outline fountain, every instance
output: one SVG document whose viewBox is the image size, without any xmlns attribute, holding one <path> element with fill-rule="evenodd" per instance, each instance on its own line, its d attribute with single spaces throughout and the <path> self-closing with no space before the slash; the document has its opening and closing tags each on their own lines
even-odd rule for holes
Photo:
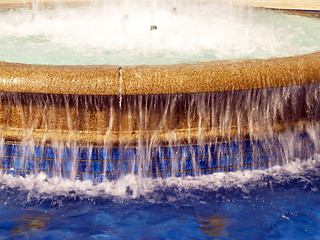
<svg viewBox="0 0 320 240">
<path fill-rule="evenodd" d="M 180 63 L 169 65 L 86 65 L 44 65 L 0 62 L 0 95 L 1 159 L 0 166 L 4 173 L 20 176 L 43 173 L 51 177 L 55 176 L 76 180 L 91 180 L 97 183 L 113 180 L 127 174 L 159 178 L 207 175 L 217 172 L 226 172 L 268 168 L 272 166 L 285 164 L 296 159 L 306 159 L 319 151 L 318 143 L 320 110 L 319 106 L 320 52 L 279 58 L 208 61 L 200 63 Z M 151 25 L 152 34 L 158 34 L 161 30 L 156 20 L 157 1 L 153 0 L 153 5 Z M 33 1 L 34 11 L 45 4 L 40 1 Z M 178 17 L 177 3 L 174 3 L 173 15 Z M 131 16 L 125 13 L 126 19 L 130 20 Z M 72 0 L 64 2 L 72 5 Z"/>
</svg>

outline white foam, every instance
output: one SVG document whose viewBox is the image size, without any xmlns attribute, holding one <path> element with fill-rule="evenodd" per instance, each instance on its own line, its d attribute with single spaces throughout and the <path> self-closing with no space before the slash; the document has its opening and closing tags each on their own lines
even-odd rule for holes
<svg viewBox="0 0 320 240">
<path fill-rule="evenodd" d="M 42 55 L 50 55 L 53 50 L 58 51 L 58 46 L 62 47 L 59 58 L 68 58 L 68 54 L 79 53 L 73 57 L 104 56 L 102 63 L 119 63 L 127 58 L 132 60 L 147 57 L 151 63 L 153 58 L 157 59 L 160 54 L 166 57 L 162 63 L 173 61 L 186 61 L 185 54 L 189 57 L 189 61 L 256 57 L 263 58 L 291 55 L 319 50 L 320 35 L 311 28 L 319 28 L 319 21 L 277 14 L 263 11 L 259 12 L 241 11 L 235 8 L 218 5 L 214 3 L 208 4 L 200 4 L 190 3 L 177 6 L 178 12 L 177 16 L 171 13 L 170 4 L 161 3 L 156 12 L 156 19 L 157 31 L 150 31 L 151 19 L 154 18 L 151 4 L 140 2 L 130 6 L 127 11 L 122 5 L 112 4 L 97 8 L 93 7 L 89 8 L 67 9 L 60 8 L 52 10 L 39 11 L 33 19 L 31 10 L 13 11 L 7 14 L 1 13 L 0 18 L 0 36 L 10 39 L 19 38 L 20 44 L 14 44 L 18 49 L 16 55 L 22 46 L 29 48 L 25 55 L 34 55 L 34 59 Z M 1 59 L 6 56 L 3 48 Z M 32 59 L 32 56 L 20 56 L 24 58 Z M 114 55 L 120 55 L 120 59 L 116 59 Z M 71 53 L 65 53 L 67 48 Z M 311 30 L 305 28 L 306 24 Z M 129 17 L 124 19 L 124 15 Z"/>
<path fill-rule="evenodd" d="M 297 160 L 289 163 L 282 167 L 278 166 L 272 167 L 266 170 L 241 171 L 226 173 L 217 173 L 209 175 L 194 177 L 158 179 L 144 178 L 132 175 L 127 175 L 116 181 L 94 184 L 90 181 L 72 181 L 55 177 L 50 179 L 43 174 L 37 176 L 15 177 L 5 174 L 0 174 L 1 189 L 17 189 L 22 192 L 27 192 L 28 198 L 33 199 L 46 199 L 58 196 L 63 196 L 67 197 L 74 196 L 80 196 L 86 198 L 96 197 L 105 198 L 130 199 L 145 198 L 151 201 L 155 201 L 158 199 L 154 195 L 155 192 L 161 191 L 165 192 L 174 190 L 175 194 L 170 193 L 167 200 L 174 201 L 188 196 L 188 191 L 198 190 L 212 192 L 217 192 L 221 189 L 227 190 L 237 189 L 244 193 L 248 193 L 252 190 L 259 188 L 263 188 L 269 185 L 286 183 L 292 180 L 298 180 L 307 184 L 313 181 L 308 178 L 310 172 L 319 177 L 320 155 L 306 161 Z M 319 191 L 315 186 L 312 191 Z"/>
</svg>

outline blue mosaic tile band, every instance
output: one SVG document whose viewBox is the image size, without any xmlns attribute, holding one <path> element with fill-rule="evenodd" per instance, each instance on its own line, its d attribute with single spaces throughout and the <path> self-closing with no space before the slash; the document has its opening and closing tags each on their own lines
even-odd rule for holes
<svg viewBox="0 0 320 240">
<path fill-rule="evenodd" d="M 217 141 L 213 144 L 199 145 L 163 146 L 148 148 L 137 148 L 133 147 L 123 148 L 81 147 L 73 148 L 69 147 L 59 148 L 59 149 L 49 145 L 28 147 L 16 142 L 5 142 L 0 152 L 0 166 L 3 172 L 17 176 L 23 176 L 40 173 L 46 173 L 49 177 L 58 176 L 68 179 L 75 175 L 75 179 L 84 180 L 91 180 L 96 183 L 114 180 L 125 174 L 138 174 L 145 177 L 178 177 L 204 175 L 211 174 L 217 172 L 226 172 L 259 169 L 265 169 L 270 166 L 281 165 L 286 162 L 297 158 L 302 159 L 306 159 L 311 156 L 316 152 L 316 148 L 307 133 L 294 135 L 295 149 L 285 149 L 286 142 L 281 143 L 278 138 L 259 140 L 245 140 L 229 142 Z"/>
</svg>

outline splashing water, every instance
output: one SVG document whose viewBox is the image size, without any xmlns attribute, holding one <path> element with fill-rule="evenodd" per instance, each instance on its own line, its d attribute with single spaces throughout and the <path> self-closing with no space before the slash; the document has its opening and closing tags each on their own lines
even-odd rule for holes
<svg viewBox="0 0 320 240">
<path fill-rule="evenodd" d="M 93 6 L 84 8 L 58 8 L 38 11 L 35 18 L 30 11 L 23 9 L 0 13 L 0 57 L 1 61 L 46 64 L 117 64 L 121 65 L 144 64 L 169 64 L 173 63 L 207 61 L 219 59 L 264 58 L 310 53 L 320 50 L 319 19 L 288 15 L 277 12 L 239 8 L 212 3 L 192 2 L 185 4 L 181 2 L 176 3 L 177 14 L 172 13 L 172 4 L 158 1 L 157 12 L 154 13 L 153 1 L 146 2 L 128 2 L 123 6 L 116 3 L 107 3 L 102 7 Z M 156 20 L 157 31 L 150 31 L 150 24 Z"/>
</svg>

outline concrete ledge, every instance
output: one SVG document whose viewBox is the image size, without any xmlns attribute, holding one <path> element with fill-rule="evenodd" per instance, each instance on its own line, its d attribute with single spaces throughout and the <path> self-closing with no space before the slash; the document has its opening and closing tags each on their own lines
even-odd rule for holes
<svg viewBox="0 0 320 240">
<path fill-rule="evenodd" d="M 246 6 L 262 8 L 281 9 L 302 10 L 320 10 L 320 1 L 318 0 L 308 0 L 304 1 L 298 0 L 233 0 L 231 1 L 230 1 L 233 5 Z M 216 0 L 219 2 L 224 3 L 228 2 L 225 0 Z"/>
<path fill-rule="evenodd" d="M 143 134 L 137 130 L 133 131 L 125 131 L 121 133 L 121 144 L 128 146 L 134 146 L 151 138 L 155 138 L 158 140 L 155 142 L 161 146 L 169 144 L 168 139 L 173 138 L 179 139 L 179 142 L 183 142 L 196 143 L 199 139 L 199 132 L 201 132 L 201 138 L 204 142 L 212 140 L 227 140 L 231 138 L 244 138 L 251 135 L 258 135 L 270 131 L 270 126 L 263 127 L 257 123 L 249 128 L 245 126 L 241 127 L 241 131 L 240 133 L 236 126 L 229 129 L 225 129 L 222 133 L 220 128 L 204 129 L 195 128 L 191 129 L 178 129 L 172 132 L 166 130 L 156 131 L 143 131 Z M 38 142 L 64 142 L 91 143 L 95 146 L 103 146 L 105 142 L 113 146 L 118 146 L 120 143 L 120 133 L 117 131 L 110 132 L 106 134 L 96 131 L 88 131 L 48 130 L 43 130 L 39 129 L 35 130 L 31 133 L 26 129 L 10 127 L 9 128 L 1 129 L 1 136 L 7 141 L 25 141 L 32 140 Z M 275 123 L 272 126 L 272 130 L 274 134 L 280 132 L 300 129 L 302 132 L 307 127 L 316 124 L 315 122 L 300 120 L 302 121 L 290 121 Z"/>
<path fill-rule="evenodd" d="M 0 62 L 0 91 L 6 92 L 35 93 L 64 94 L 89 95 L 118 95 L 119 83 L 118 78 L 119 70 L 119 66 L 58 66 L 38 65 L 34 65 Z"/>
<path fill-rule="evenodd" d="M 184 64 L 164 66 L 144 66 L 122 67 L 123 94 L 129 95 L 146 94 L 188 93 L 203 92 L 229 91 L 240 90 L 279 87 L 304 84 L 318 82 L 320 79 L 320 53 L 283 58 L 277 58 L 265 60 L 220 61 L 191 64 Z"/>
<path fill-rule="evenodd" d="M 317 53 L 299 56 L 261 60 L 219 61 L 202 63 L 152 66 L 128 66 L 122 67 L 120 72 L 118 66 L 58 66 L 36 65 L 21 64 L 0 62 L 0 91 L 7 92 L 58 94 L 95 95 L 134 95 L 163 94 L 192 93 L 257 89 L 279 87 L 314 83 L 320 81 L 320 52 Z"/>
</svg>

